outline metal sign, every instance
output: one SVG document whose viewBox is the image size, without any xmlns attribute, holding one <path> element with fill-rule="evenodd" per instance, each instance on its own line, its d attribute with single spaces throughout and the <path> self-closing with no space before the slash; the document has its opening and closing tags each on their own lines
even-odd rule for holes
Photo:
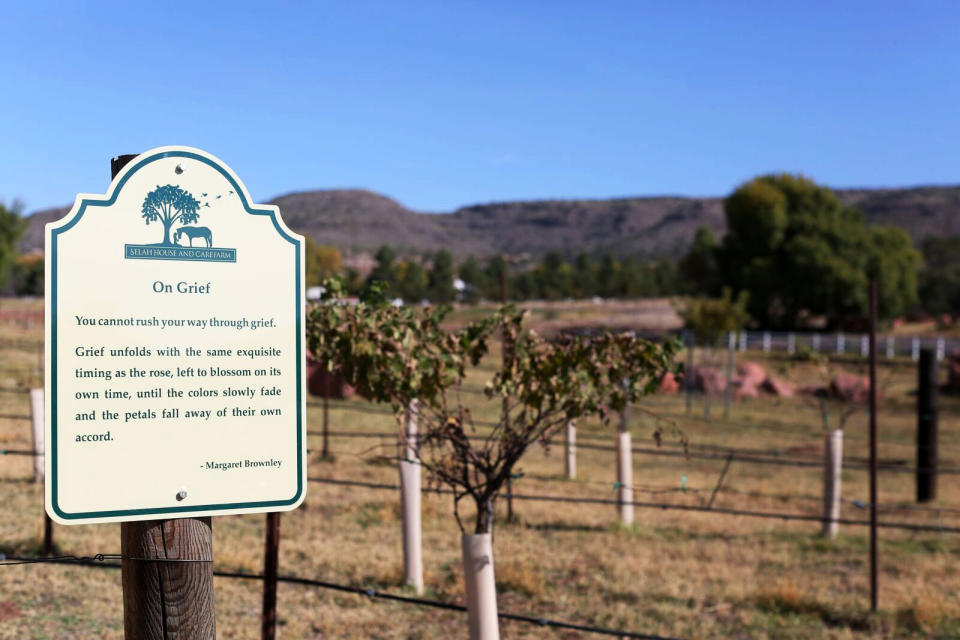
<svg viewBox="0 0 960 640">
<path fill-rule="evenodd" d="M 244 186 L 230 168 L 208 153 L 185 147 L 162 147 L 135 157 L 115 178 L 105 196 L 80 194 L 67 217 L 46 226 L 46 510 L 57 523 L 71 524 L 290 510 L 305 497 L 306 457 L 305 432 L 303 238 L 285 227 L 277 207 L 253 204 Z"/>
</svg>

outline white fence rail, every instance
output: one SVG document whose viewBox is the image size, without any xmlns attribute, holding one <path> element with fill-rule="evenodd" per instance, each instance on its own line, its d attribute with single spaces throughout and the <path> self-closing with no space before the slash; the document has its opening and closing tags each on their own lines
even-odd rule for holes
<svg viewBox="0 0 960 640">
<path fill-rule="evenodd" d="M 868 356 L 868 338 L 866 334 L 842 332 L 836 333 L 753 331 L 743 331 L 733 334 L 726 343 L 730 345 L 736 344 L 736 350 L 743 351 L 750 349 L 766 352 L 782 352 L 794 354 L 805 350 L 827 354 Z M 898 357 L 909 357 L 916 362 L 922 348 L 930 348 L 935 350 L 937 359 L 942 360 L 947 356 L 960 351 L 960 337 L 927 337 L 878 335 L 877 349 L 879 358 L 892 359 Z M 687 343 L 692 339 L 688 333 L 684 336 Z"/>
</svg>

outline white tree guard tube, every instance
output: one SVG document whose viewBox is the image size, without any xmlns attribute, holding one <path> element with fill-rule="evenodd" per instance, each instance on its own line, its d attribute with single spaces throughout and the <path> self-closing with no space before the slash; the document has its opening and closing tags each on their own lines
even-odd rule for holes
<svg viewBox="0 0 960 640">
<path fill-rule="evenodd" d="M 632 458 L 631 435 L 627 430 L 618 432 L 617 451 L 618 502 L 621 522 L 627 525 L 633 524 L 634 514 L 632 479 Z"/>
<path fill-rule="evenodd" d="M 464 571 L 470 640 L 499 640 L 499 631 L 493 555 L 491 534 L 467 534 L 462 536 L 462 556 Z"/>
<path fill-rule="evenodd" d="M 424 592 L 422 557 L 421 496 L 421 466 L 419 462 L 417 442 L 418 438 L 418 405 L 415 399 L 410 404 L 406 415 L 405 436 L 401 442 L 401 459 L 399 465 L 401 490 L 404 575 L 405 583 L 413 587 L 418 595 Z"/>
<path fill-rule="evenodd" d="M 825 436 L 825 457 L 823 491 L 823 517 L 822 536 L 831 538 L 836 536 L 839 526 L 838 520 L 840 516 L 841 496 L 841 483 L 843 448 L 843 432 L 841 428 L 832 431 Z"/>
<path fill-rule="evenodd" d="M 575 479 L 577 474 L 576 465 L 576 431 L 575 422 L 571 420 L 566 423 L 565 430 L 565 451 L 564 462 L 565 474 L 568 479 Z"/>
<path fill-rule="evenodd" d="M 44 389 L 31 389 L 30 394 L 32 425 L 33 451 L 35 452 L 33 457 L 34 465 L 34 482 L 39 483 L 43 483 L 45 474 L 45 454 Z"/>
</svg>

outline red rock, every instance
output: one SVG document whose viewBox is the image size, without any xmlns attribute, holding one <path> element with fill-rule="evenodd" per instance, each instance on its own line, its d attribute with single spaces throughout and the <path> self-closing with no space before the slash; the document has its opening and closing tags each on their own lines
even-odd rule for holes
<svg viewBox="0 0 960 640">
<path fill-rule="evenodd" d="M 790 382 L 772 377 L 767 377 L 762 384 L 762 389 L 776 396 L 786 398 L 792 398 L 795 394 L 795 386 Z"/>
<path fill-rule="evenodd" d="M 695 366 L 690 373 L 691 377 L 692 389 L 704 392 L 711 395 L 720 394 L 724 392 L 726 388 L 726 379 L 719 371 L 705 367 Z"/>
<path fill-rule="evenodd" d="M 741 385 L 747 386 L 758 387 L 762 384 L 767 377 L 766 369 L 761 364 L 754 362 L 744 362 L 737 366 L 737 372 Z"/>
<path fill-rule="evenodd" d="M 767 375 L 764 367 L 758 363 L 752 362 L 744 362 L 737 366 L 737 375 L 734 380 L 734 384 L 739 388 L 734 395 L 737 400 L 744 398 L 754 398 L 758 397 L 760 387 L 766 379 Z"/>
<path fill-rule="evenodd" d="M 757 386 L 741 386 L 734 395 L 735 400 L 740 400 L 744 398 L 756 398 L 760 395 Z"/>
<path fill-rule="evenodd" d="M 673 394 L 678 392 L 680 387 L 673 373 L 667 372 L 662 379 L 658 388 L 658 392 L 663 393 Z"/>
<path fill-rule="evenodd" d="M 869 397 L 869 380 L 865 377 L 859 376 L 844 372 L 839 372 L 831 381 L 829 387 L 830 396 L 844 401 L 856 403 L 863 403 L 868 401 Z"/>
</svg>

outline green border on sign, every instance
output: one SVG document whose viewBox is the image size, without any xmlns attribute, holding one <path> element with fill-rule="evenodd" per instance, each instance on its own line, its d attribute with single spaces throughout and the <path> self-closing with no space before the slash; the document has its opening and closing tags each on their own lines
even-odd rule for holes
<svg viewBox="0 0 960 640">
<path fill-rule="evenodd" d="M 64 519 L 84 519 L 107 518 L 140 515 L 158 515 L 191 512 L 290 506 L 299 500 L 303 492 L 303 451 L 302 378 L 303 356 L 301 313 L 301 256 L 300 243 L 282 229 L 273 210 L 252 208 L 245 197 L 245 192 L 231 175 L 220 165 L 207 157 L 187 151 L 165 151 L 148 156 L 139 161 L 121 178 L 109 199 L 98 200 L 84 198 L 81 202 L 76 215 L 69 223 L 51 232 L 51 294 L 52 306 L 50 318 L 51 326 L 51 455 L 52 486 L 51 505 L 56 514 Z M 104 207 L 113 205 L 126 181 L 143 166 L 160 159 L 171 157 L 189 158 L 205 164 L 215 169 L 229 181 L 240 198 L 246 212 L 252 215 L 266 215 L 270 217 L 277 232 L 295 247 L 295 278 L 294 299 L 297 331 L 296 342 L 295 364 L 297 389 L 297 417 L 296 424 L 297 446 L 297 491 L 291 499 L 257 502 L 243 502 L 175 507 L 165 507 L 74 513 L 66 513 L 58 506 L 58 474 L 57 459 L 58 451 L 57 422 L 58 375 L 57 362 L 58 330 L 58 236 L 72 228 L 83 216 L 88 206 Z"/>
</svg>

